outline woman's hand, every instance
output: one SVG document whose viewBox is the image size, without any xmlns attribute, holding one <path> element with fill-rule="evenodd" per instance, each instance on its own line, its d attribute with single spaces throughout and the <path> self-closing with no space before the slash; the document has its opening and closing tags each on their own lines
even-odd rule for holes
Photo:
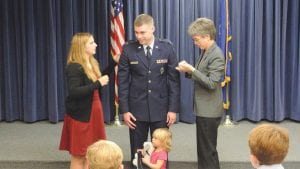
<svg viewBox="0 0 300 169">
<path fill-rule="evenodd" d="M 108 75 L 103 75 L 105 76 L 101 76 L 98 80 L 100 82 L 101 86 L 107 85 L 109 81 L 109 79 Z"/>
<path fill-rule="evenodd" d="M 120 55 L 121 54 L 117 54 L 112 56 L 114 61 L 117 63 L 119 63 Z"/>
<path fill-rule="evenodd" d="M 180 62 L 179 61 L 178 67 L 177 65 L 176 70 L 181 71 L 179 72 L 190 73 L 192 72 L 196 69 L 194 67 L 185 61 L 184 60 Z"/>
</svg>

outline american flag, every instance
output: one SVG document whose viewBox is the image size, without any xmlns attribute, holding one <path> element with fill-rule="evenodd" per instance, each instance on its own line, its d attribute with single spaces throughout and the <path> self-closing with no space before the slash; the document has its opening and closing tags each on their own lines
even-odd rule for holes
<svg viewBox="0 0 300 169">
<path fill-rule="evenodd" d="M 111 54 L 113 55 L 120 54 L 122 50 L 122 45 L 124 44 L 125 38 L 124 26 L 123 11 L 123 5 L 122 0 L 112 0 L 111 9 L 111 32 L 110 36 L 111 38 Z"/>
<path fill-rule="evenodd" d="M 123 4 L 122 0 L 112 0 L 111 3 L 111 29 L 110 33 L 111 47 L 110 49 L 112 56 L 120 55 L 122 51 L 122 45 L 124 44 L 125 40 L 124 22 L 123 15 Z M 115 72 L 115 103 L 117 106 L 118 102 L 118 97 L 117 74 L 117 67 L 116 65 Z"/>
</svg>

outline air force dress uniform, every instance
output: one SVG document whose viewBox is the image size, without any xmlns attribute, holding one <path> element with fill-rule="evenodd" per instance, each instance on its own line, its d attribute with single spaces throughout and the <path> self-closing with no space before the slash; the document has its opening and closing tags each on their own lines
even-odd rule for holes
<svg viewBox="0 0 300 169">
<path fill-rule="evenodd" d="M 175 68 L 178 63 L 176 54 L 172 44 L 168 40 L 155 39 L 150 61 L 146 56 L 143 46 L 136 41 L 130 41 L 124 45 L 122 54 L 120 58 L 118 75 L 119 89 L 119 93 L 120 113 L 130 112 L 135 116 L 138 121 L 143 121 L 152 122 L 166 120 L 167 111 L 178 112 L 179 108 L 179 73 Z"/>
<path fill-rule="evenodd" d="M 118 70 L 118 80 L 119 86 L 118 90 L 119 98 L 119 108 L 120 114 L 131 112 L 141 126 L 150 124 L 150 130 L 154 128 L 166 127 L 167 112 L 174 112 L 178 113 L 179 109 L 179 89 L 180 85 L 179 80 L 179 73 L 175 68 L 178 63 L 177 57 L 172 43 L 166 40 L 156 39 L 154 41 L 150 59 L 146 55 L 146 49 L 137 41 L 132 41 L 128 42 L 123 46 L 123 50 L 120 58 Z M 145 140 L 139 140 L 142 139 L 146 139 L 148 135 L 148 130 L 137 128 L 133 131 L 139 135 L 135 137 L 130 129 L 131 153 L 132 157 L 136 148 L 140 148 Z M 164 122 L 153 127 L 151 124 L 154 124 L 159 121 Z M 133 141 L 135 145 L 131 145 Z"/>
</svg>

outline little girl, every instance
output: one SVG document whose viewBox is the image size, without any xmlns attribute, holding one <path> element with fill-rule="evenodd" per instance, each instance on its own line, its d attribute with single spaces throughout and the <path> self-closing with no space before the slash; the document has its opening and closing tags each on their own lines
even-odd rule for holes
<svg viewBox="0 0 300 169">
<path fill-rule="evenodd" d="M 168 156 L 168 152 L 170 152 L 171 148 L 172 134 L 169 130 L 168 128 L 158 128 L 153 132 L 152 139 L 152 144 L 154 148 L 152 152 L 147 152 L 143 153 L 144 157 L 145 158 L 142 158 L 143 163 L 145 164 L 152 169 L 166 169 L 166 167 Z M 150 158 L 149 156 L 150 153 Z"/>
</svg>

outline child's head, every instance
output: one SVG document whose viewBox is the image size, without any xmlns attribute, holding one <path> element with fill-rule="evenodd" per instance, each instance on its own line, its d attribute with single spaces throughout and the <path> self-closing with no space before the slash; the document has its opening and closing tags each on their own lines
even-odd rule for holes
<svg viewBox="0 0 300 169">
<path fill-rule="evenodd" d="M 122 169 L 123 167 L 122 163 L 123 157 L 122 151 L 120 147 L 115 143 L 111 141 L 105 140 L 99 140 L 93 144 L 88 147 L 86 156 L 89 167 L 89 169 Z"/>
<path fill-rule="evenodd" d="M 269 124 L 263 124 L 256 127 L 250 132 L 249 137 L 248 143 L 250 148 L 251 153 L 251 161 L 254 166 L 253 160 L 252 158 L 255 158 L 255 161 L 256 159 L 258 164 L 255 165 L 268 165 L 277 164 L 281 163 L 284 159 L 288 151 L 289 145 L 289 137 L 288 130 L 284 128 L 275 125 Z"/>
<path fill-rule="evenodd" d="M 168 128 L 160 128 L 156 129 L 153 133 L 152 138 L 152 142 L 154 147 L 157 148 L 157 146 L 158 146 L 164 149 L 164 150 L 169 152 L 171 149 L 172 134 L 169 130 Z M 156 142 L 159 141 L 159 143 Z M 158 144 L 160 145 L 157 145 Z"/>
</svg>

